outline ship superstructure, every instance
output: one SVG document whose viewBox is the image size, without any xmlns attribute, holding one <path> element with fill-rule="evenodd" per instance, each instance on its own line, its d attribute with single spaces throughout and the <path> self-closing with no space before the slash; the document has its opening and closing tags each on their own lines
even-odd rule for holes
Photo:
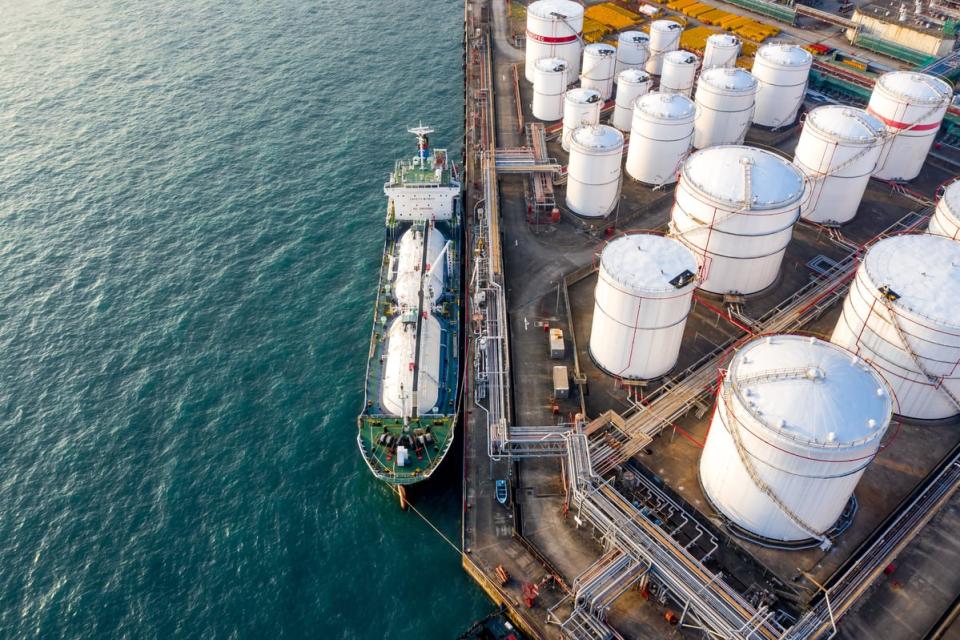
<svg viewBox="0 0 960 640">
<path fill-rule="evenodd" d="M 422 125 L 408 130 L 417 137 L 417 154 L 412 158 L 398 161 L 383 189 L 388 198 L 383 257 L 367 366 L 364 409 L 358 417 L 358 446 L 368 466 L 376 477 L 392 485 L 406 486 L 429 478 L 452 445 L 458 412 L 460 365 L 459 348 L 461 312 L 461 185 L 444 149 L 430 149 L 428 134 L 434 131 Z"/>
</svg>

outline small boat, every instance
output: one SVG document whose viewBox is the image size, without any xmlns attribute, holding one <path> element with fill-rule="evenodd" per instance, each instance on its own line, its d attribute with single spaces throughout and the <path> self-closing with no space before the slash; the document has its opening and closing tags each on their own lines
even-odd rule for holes
<svg viewBox="0 0 960 640">
<path fill-rule="evenodd" d="M 507 504 L 508 493 L 506 480 L 502 479 L 498 479 L 496 482 L 496 498 L 499 503 L 503 505 Z"/>
</svg>

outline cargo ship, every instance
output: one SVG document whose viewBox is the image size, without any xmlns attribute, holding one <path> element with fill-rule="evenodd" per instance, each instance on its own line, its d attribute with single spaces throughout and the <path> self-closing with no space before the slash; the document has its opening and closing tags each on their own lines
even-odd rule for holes
<svg viewBox="0 0 960 640">
<path fill-rule="evenodd" d="M 413 158 L 398 160 L 383 190 L 388 199 L 385 226 L 385 240 L 366 371 L 364 407 L 358 418 L 358 444 L 364 460 L 374 476 L 395 488 L 404 507 L 406 486 L 429 479 L 452 446 L 459 411 L 460 367 L 462 200 L 458 174 L 445 149 L 431 149 L 428 136 L 434 130 L 421 125 L 407 130 L 416 136 L 417 150 Z"/>
</svg>

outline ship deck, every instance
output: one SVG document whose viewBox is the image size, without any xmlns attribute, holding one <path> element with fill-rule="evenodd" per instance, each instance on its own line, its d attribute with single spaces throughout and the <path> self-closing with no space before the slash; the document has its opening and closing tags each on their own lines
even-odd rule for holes
<svg viewBox="0 0 960 640">
<path fill-rule="evenodd" d="M 450 258 L 445 265 L 447 287 L 437 303 L 442 311 L 433 314 L 441 326 L 440 374 L 435 412 L 423 413 L 408 419 L 390 413 L 381 405 L 387 340 L 386 333 L 390 320 L 399 313 L 390 297 L 388 277 L 388 256 L 396 254 L 396 242 L 412 224 L 400 222 L 387 230 L 380 270 L 378 293 L 373 313 L 373 331 L 370 342 L 365 391 L 365 408 L 358 418 L 358 445 L 371 471 L 380 479 L 391 484 L 412 484 L 428 478 L 452 446 L 457 419 L 460 367 L 459 345 L 461 306 L 460 230 L 450 222 L 436 222 L 435 227 L 452 241 Z M 395 448 L 398 440 L 408 437 L 411 456 L 403 467 L 398 467 Z M 393 447 L 381 441 L 384 435 L 394 438 Z"/>
</svg>

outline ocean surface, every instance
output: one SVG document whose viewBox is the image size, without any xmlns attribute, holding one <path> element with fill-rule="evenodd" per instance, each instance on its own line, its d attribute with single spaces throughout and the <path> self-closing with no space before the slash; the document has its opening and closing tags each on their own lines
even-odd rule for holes
<svg viewBox="0 0 960 640">
<path fill-rule="evenodd" d="M 392 492 L 372 479 L 356 450 L 354 418 L 359 409 L 385 208 L 381 187 L 396 157 L 412 155 L 414 139 L 404 129 L 422 119 L 459 158 L 462 131 L 461 4 L 431 0 L 335 2 L 331 0 L 0 0 L 0 638 L 452 638 L 492 607 L 461 570 L 458 555 L 414 514 L 400 512 Z M 452 539 L 459 540 L 460 474 L 455 460 L 414 503 Z"/>
</svg>

